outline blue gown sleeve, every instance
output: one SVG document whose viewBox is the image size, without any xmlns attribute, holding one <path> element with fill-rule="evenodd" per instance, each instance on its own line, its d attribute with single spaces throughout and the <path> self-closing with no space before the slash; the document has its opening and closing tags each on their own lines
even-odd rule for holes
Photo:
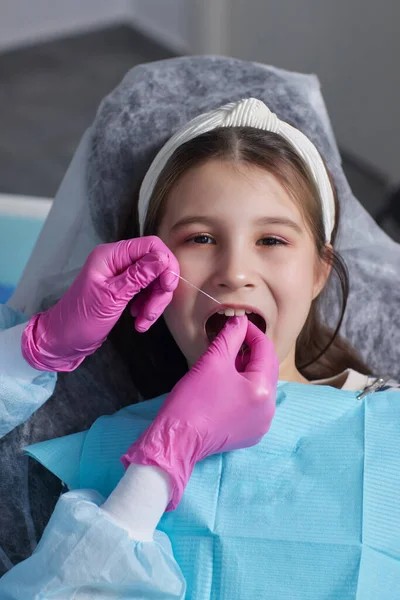
<svg viewBox="0 0 400 600">
<path fill-rule="evenodd" d="M 57 377 L 56 373 L 41 372 L 31 368 L 24 362 L 18 342 L 20 335 L 12 335 L 12 327 L 18 332 L 18 328 L 26 319 L 25 315 L 12 309 L 6 305 L 0 304 L 0 438 L 4 436 L 18 425 L 26 421 L 53 393 Z"/>
<path fill-rule="evenodd" d="M 40 542 L 31 557 L 12 568 L 0 581 L 0 599 L 5 600 L 44 600 L 48 598 L 71 600 L 105 599 L 110 600 L 136 599 L 147 600 L 180 600 L 185 598 L 186 584 L 180 569 L 174 559 L 169 539 L 163 532 L 156 530 L 154 540 L 150 542 L 133 541 L 126 531 L 118 526 L 100 507 L 104 500 L 102 496 L 93 490 L 77 490 L 63 494 L 59 500 Z"/>
</svg>

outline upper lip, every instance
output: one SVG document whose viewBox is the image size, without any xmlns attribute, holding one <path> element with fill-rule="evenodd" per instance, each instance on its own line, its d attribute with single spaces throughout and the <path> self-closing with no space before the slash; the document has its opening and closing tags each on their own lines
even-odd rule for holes
<svg viewBox="0 0 400 600">
<path fill-rule="evenodd" d="M 219 307 L 215 308 L 209 312 L 205 319 L 204 323 L 204 327 L 211 316 L 221 310 L 229 308 L 238 309 L 242 309 L 253 312 L 261 316 L 264 320 L 267 326 L 268 322 L 265 314 L 262 310 L 257 307 L 250 305 L 239 304 L 231 303 L 222 303 Z"/>
</svg>

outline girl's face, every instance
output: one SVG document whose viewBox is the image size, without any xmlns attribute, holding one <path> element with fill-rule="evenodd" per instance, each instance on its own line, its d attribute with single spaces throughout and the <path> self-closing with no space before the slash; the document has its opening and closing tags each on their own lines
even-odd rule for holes
<svg viewBox="0 0 400 600">
<path fill-rule="evenodd" d="M 179 260 L 181 275 L 225 305 L 257 312 L 265 319 L 268 337 L 273 341 L 280 365 L 280 379 L 292 380 L 304 380 L 295 368 L 295 343 L 308 315 L 311 303 L 324 286 L 330 269 L 317 260 L 315 244 L 300 211 L 285 189 L 275 177 L 257 166 L 233 165 L 227 161 L 212 160 L 185 173 L 171 191 L 166 201 L 166 210 L 158 234 Z M 207 348 L 210 343 L 208 318 L 222 307 L 181 280 L 172 301 L 163 314 L 168 327 L 191 367 Z"/>
</svg>

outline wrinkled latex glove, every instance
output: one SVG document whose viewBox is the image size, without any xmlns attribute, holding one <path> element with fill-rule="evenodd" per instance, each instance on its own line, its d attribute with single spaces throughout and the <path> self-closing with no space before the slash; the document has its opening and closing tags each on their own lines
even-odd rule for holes
<svg viewBox="0 0 400 600">
<path fill-rule="evenodd" d="M 157 320 L 171 300 L 180 279 L 169 271 L 169 268 L 179 274 L 179 264 L 174 255 L 157 236 L 149 236 L 100 245 L 92 251 L 74 282 L 53 308 L 33 316 L 28 323 L 23 333 L 21 345 L 22 353 L 26 361 L 36 369 L 48 371 L 71 371 L 77 367 L 87 355 L 91 354 L 102 344 L 128 304 L 138 293 L 142 292 L 132 304 L 131 311 L 136 318 L 134 328 L 143 333 Z"/>
<path fill-rule="evenodd" d="M 171 498 L 167 510 L 176 509 L 196 462 L 212 454 L 256 445 L 268 431 L 275 412 L 275 401 L 279 366 L 272 342 L 245 316 L 230 318 L 208 349 L 191 369 L 175 386 L 164 402 L 153 423 L 128 450 L 121 459 L 126 468 L 131 463 L 157 466 L 169 474 L 171 479 Z M 239 351 L 244 340 L 250 349 L 250 357 L 243 366 L 242 373 L 237 370 Z"/>
</svg>

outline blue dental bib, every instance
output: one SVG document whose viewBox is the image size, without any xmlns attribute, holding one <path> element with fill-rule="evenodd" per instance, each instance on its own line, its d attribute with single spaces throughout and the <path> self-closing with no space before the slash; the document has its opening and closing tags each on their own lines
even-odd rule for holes
<svg viewBox="0 0 400 600">
<path fill-rule="evenodd" d="M 276 413 L 269 432 L 257 446 L 212 456 L 197 464 L 178 508 L 164 515 L 158 528 L 166 533 L 171 541 L 175 557 L 187 582 L 187 598 L 191 600 L 354 600 L 397 600 L 400 595 L 400 392 L 376 392 L 359 401 L 356 393 L 323 386 L 278 382 Z M 30 446 L 28 452 L 63 480 L 70 489 L 92 488 L 107 496 L 114 488 L 125 471 L 119 458 L 155 417 L 166 396 L 161 396 L 98 419 L 88 431 Z"/>
</svg>

